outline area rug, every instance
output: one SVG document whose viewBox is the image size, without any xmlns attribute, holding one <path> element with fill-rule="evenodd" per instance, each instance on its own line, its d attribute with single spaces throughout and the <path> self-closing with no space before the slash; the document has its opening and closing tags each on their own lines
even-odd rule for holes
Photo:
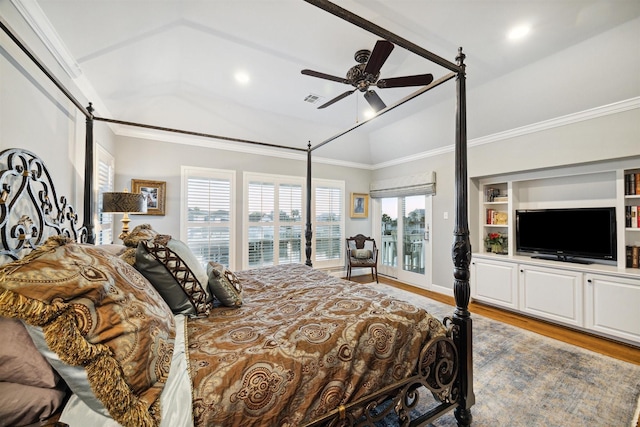
<svg viewBox="0 0 640 427">
<path fill-rule="evenodd" d="M 638 411 L 640 395 L 640 366 L 618 360 L 472 313 L 473 325 L 473 344 L 474 388 L 476 403 L 472 408 L 473 427 L 517 426 L 610 427 L 636 427 L 638 422 Z M 372 283 L 376 289 L 413 304 L 422 307 L 439 319 L 453 314 L 453 307 L 388 285 Z M 450 412 L 430 425 L 436 427 L 456 427 L 455 416 Z M 422 393 L 420 404 L 430 408 L 434 402 L 429 393 Z M 380 427 L 390 427 L 396 424 L 390 419 Z"/>
</svg>

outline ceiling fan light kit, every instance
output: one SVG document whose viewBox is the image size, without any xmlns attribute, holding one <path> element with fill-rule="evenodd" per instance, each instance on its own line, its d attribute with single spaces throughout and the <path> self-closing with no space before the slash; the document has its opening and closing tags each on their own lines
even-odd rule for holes
<svg viewBox="0 0 640 427">
<path fill-rule="evenodd" d="M 308 69 L 301 70 L 302 74 L 350 85 L 356 88 L 345 92 L 318 107 L 318 109 L 323 109 L 345 98 L 358 90 L 364 93 L 364 97 L 376 113 L 385 108 L 385 104 L 375 91 L 369 88 L 373 86 L 381 89 L 414 86 L 424 86 L 430 84 L 433 80 L 432 74 L 426 74 L 398 77 L 379 80 L 381 68 L 388 58 L 395 46 L 390 42 L 385 40 L 378 40 L 372 52 L 366 49 L 358 50 L 353 57 L 359 63 L 349 69 L 345 78 L 339 77 Z"/>
</svg>

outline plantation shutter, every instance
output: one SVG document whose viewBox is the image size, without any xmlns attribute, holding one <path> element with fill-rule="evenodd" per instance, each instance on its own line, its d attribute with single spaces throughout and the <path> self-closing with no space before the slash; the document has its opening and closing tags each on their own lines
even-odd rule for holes
<svg viewBox="0 0 640 427">
<path fill-rule="evenodd" d="M 97 245 L 110 244 L 114 242 L 113 229 L 113 214 L 109 213 L 102 213 L 103 206 L 102 203 L 102 194 L 106 192 L 110 192 L 114 191 L 114 158 L 107 152 L 99 146 L 97 146 L 97 178 L 96 182 L 98 187 L 98 207 L 97 211 L 98 215 L 96 229 L 96 237 L 95 242 Z"/>
<path fill-rule="evenodd" d="M 209 261 L 218 262 L 228 268 L 233 268 L 233 240 L 232 225 L 234 173 L 230 171 L 209 170 L 196 168 L 183 168 L 183 178 L 186 183 L 186 209 L 184 213 L 186 218 L 183 228 L 186 232 L 186 243 L 204 267 Z"/>
<path fill-rule="evenodd" d="M 344 194 L 343 185 L 333 185 L 326 183 L 318 183 L 315 187 L 315 254 L 314 258 L 315 262 L 336 265 L 341 265 L 343 257 L 344 225 Z"/>
<path fill-rule="evenodd" d="M 249 267 L 253 267 L 273 265 L 274 261 L 274 221 L 275 199 L 275 184 L 271 182 L 250 181 L 248 187 L 248 208 L 249 216 L 248 241 L 249 245 L 248 256 Z"/>
<path fill-rule="evenodd" d="M 302 186 L 298 184 L 293 184 L 283 183 L 279 185 L 278 203 L 279 211 L 279 242 L 278 263 L 282 264 L 297 263 L 301 262 L 302 246 Z"/>
</svg>

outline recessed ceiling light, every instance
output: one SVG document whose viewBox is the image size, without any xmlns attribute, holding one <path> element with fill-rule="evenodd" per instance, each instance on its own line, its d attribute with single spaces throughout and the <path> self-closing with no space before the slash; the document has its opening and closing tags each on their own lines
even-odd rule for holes
<svg viewBox="0 0 640 427">
<path fill-rule="evenodd" d="M 514 41 L 519 40 L 523 38 L 529 33 L 531 29 L 530 25 L 526 24 L 522 24 L 512 28 L 507 34 L 507 38 L 510 40 Z"/>
<path fill-rule="evenodd" d="M 249 74 L 243 71 L 238 71 L 240 72 L 236 72 L 234 76 L 236 81 L 241 84 L 244 85 L 248 84 L 250 82 L 250 78 Z"/>
<path fill-rule="evenodd" d="M 366 109 L 363 113 L 363 115 L 365 119 L 369 119 L 375 116 L 376 114 L 376 112 L 374 110 L 370 109 Z"/>
</svg>

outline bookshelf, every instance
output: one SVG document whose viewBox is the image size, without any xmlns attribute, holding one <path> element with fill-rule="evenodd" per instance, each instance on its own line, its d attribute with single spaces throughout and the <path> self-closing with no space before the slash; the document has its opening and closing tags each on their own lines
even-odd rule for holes
<svg viewBox="0 0 640 427">
<path fill-rule="evenodd" d="M 502 255 L 509 253 L 509 240 L 510 229 L 509 224 L 510 210 L 509 183 L 505 182 L 491 182 L 483 184 L 480 197 L 483 212 L 480 216 L 481 220 L 482 238 L 483 240 L 480 245 L 482 253 L 494 253 Z M 492 240 L 502 242 L 499 244 L 492 244 L 487 241 L 487 237 L 500 235 Z"/>
<path fill-rule="evenodd" d="M 626 268 L 640 268 L 640 169 L 628 169 L 624 171 L 624 205 L 625 215 L 624 230 L 625 246 L 624 259 Z"/>
</svg>

